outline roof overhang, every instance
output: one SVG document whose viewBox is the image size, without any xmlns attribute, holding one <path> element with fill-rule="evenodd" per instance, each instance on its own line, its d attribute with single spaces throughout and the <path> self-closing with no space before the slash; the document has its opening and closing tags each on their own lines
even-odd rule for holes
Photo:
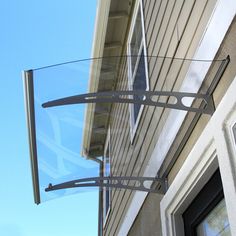
<svg viewBox="0 0 236 236">
<path fill-rule="evenodd" d="M 95 26 L 95 30 L 92 51 L 92 58 L 96 58 L 91 62 L 89 85 L 88 92 L 109 91 L 114 89 L 116 78 L 116 72 L 119 62 L 118 56 L 122 55 L 123 51 L 125 50 L 124 46 L 131 9 L 132 1 L 122 0 L 99 0 L 98 5 Z M 88 158 L 102 156 L 103 154 L 103 149 L 106 137 L 108 123 L 111 104 L 88 104 L 85 112 L 82 151 L 82 155 Z M 109 72 L 106 68 L 107 60 L 111 61 L 111 56 L 113 59 L 113 67 Z"/>
</svg>

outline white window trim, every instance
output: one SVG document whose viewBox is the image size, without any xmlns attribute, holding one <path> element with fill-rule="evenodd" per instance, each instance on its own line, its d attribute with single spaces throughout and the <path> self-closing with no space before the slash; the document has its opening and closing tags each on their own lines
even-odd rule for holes
<svg viewBox="0 0 236 236">
<path fill-rule="evenodd" d="M 104 157 L 105 157 L 109 147 L 109 154 L 110 170 L 110 175 L 112 175 L 111 172 L 111 158 L 110 153 L 111 155 L 110 148 L 111 150 L 110 143 L 110 126 L 109 126 L 106 139 L 104 151 Z M 107 211 L 105 219 L 103 221 L 103 228 L 105 228 L 107 222 L 111 211 L 111 193 L 109 190 L 109 207 Z M 103 192 L 103 217 L 104 215 L 104 207 L 106 203 L 104 197 L 104 189 Z M 103 170 L 105 167 L 104 165 L 104 167 Z"/>
<path fill-rule="evenodd" d="M 226 128 L 225 133 L 226 131 L 226 135 L 230 137 L 229 140 L 229 148 L 231 148 L 231 152 L 236 156 L 236 142 L 233 131 L 233 126 L 236 125 L 236 115 L 235 117 L 233 116 L 232 115 L 230 119 L 229 119 L 225 128 Z M 235 164 L 236 166 L 236 163 Z"/>
<path fill-rule="evenodd" d="M 218 163 L 221 175 L 224 194 L 229 221 L 232 235 L 236 235 L 236 220 L 235 222 L 236 208 L 235 204 L 236 198 L 236 178 L 235 174 L 236 158 L 236 152 L 234 140 L 232 132 L 232 127 L 236 120 L 236 100 L 235 96 L 236 86 L 236 76 L 227 93 L 221 102 L 215 114 L 204 130 L 202 134 L 179 172 L 161 202 L 161 209 L 162 231 L 163 236 L 177 236 L 184 235 L 184 227 L 182 219 L 182 214 L 213 173 L 216 168 Z"/>
<path fill-rule="evenodd" d="M 133 16 L 131 24 L 130 31 L 128 38 L 128 48 L 127 46 L 128 55 L 131 55 L 130 44 L 132 37 L 135 25 L 136 20 L 138 13 L 139 8 L 140 10 L 141 15 L 142 35 L 142 40 L 141 45 L 139 49 L 139 54 L 140 56 L 141 52 L 142 47 L 144 52 L 144 57 L 146 80 L 146 86 L 147 84 L 146 91 L 150 90 L 149 89 L 148 69 L 147 54 L 147 50 L 145 34 L 144 20 L 143 11 L 143 7 L 142 0 L 138 0 L 135 5 L 134 10 Z M 134 121 L 134 117 L 133 104 L 129 104 L 130 116 L 130 127 L 131 143 L 133 143 L 137 128 L 139 124 L 144 107 L 144 105 L 141 105 L 136 121 L 135 123 Z M 132 61 L 128 60 L 128 85 L 129 89 L 132 89 L 133 81 L 131 62 Z M 137 67 L 137 63 L 136 65 L 134 74 L 135 73 L 136 74 Z"/>
<path fill-rule="evenodd" d="M 204 145 L 200 145 L 195 146 L 193 153 L 188 158 L 186 162 L 179 172 L 171 186 L 161 202 L 161 209 L 162 231 L 163 236 L 176 236 L 180 236 L 184 235 L 184 226 L 182 216 L 183 213 L 202 188 L 214 173 L 218 166 L 216 150 L 215 144 L 213 140 L 209 138 L 208 143 L 203 143 Z"/>
</svg>

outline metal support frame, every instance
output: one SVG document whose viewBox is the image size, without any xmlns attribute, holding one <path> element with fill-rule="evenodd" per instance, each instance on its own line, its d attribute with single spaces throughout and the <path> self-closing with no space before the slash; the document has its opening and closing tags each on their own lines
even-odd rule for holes
<svg viewBox="0 0 236 236">
<path fill-rule="evenodd" d="M 62 189 L 80 187 L 91 187 L 112 188 L 128 189 L 133 190 L 142 191 L 154 193 L 164 194 L 167 190 L 167 181 L 160 178 L 154 177 L 123 177 L 113 176 L 111 177 L 100 177 L 84 178 L 71 181 L 63 183 L 56 185 L 49 184 L 48 188 L 45 189 L 46 192 L 51 191 Z M 158 188 L 154 188 L 154 183 L 158 183 Z"/>
<path fill-rule="evenodd" d="M 67 97 L 47 102 L 42 105 L 44 108 L 58 106 L 75 104 L 88 103 L 129 103 L 145 105 L 167 108 L 170 108 L 180 110 L 189 111 L 199 113 L 203 113 L 212 115 L 214 111 L 214 105 L 213 100 L 211 95 L 200 94 L 192 93 L 178 92 L 156 91 L 144 91 L 138 90 L 136 91 L 117 91 L 101 92 L 84 94 Z M 185 105 L 183 101 L 184 98 L 193 99 L 199 99 L 205 103 L 205 108 L 196 108 L 189 106 Z M 161 102 L 162 98 L 165 98 L 166 102 Z M 174 101 L 169 101 L 171 97 Z"/>
</svg>

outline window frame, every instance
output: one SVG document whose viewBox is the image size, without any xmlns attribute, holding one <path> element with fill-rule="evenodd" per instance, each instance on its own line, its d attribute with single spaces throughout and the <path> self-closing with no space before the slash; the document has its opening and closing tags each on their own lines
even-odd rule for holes
<svg viewBox="0 0 236 236">
<path fill-rule="evenodd" d="M 143 50 L 144 58 L 145 71 L 146 87 L 146 91 L 150 90 L 149 89 L 148 65 L 147 58 L 147 50 L 145 34 L 144 20 L 142 0 L 139 0 L 135 3 L 133 15 L 131 23 L 130 30 L 128 37 L 127 45 L 128 63 L 128 88 L 129 90 L 133 90 L 133 86 L 136 74 L 141 57 L 141 54 Z M 132 59 L 131 50 L 131 43 L 139 11 L 140 11 L 141 21 L 142 33 L 142 37 L 139 49 L 138 51 L 137 60 L 135 64 L 134 70 L 132 73 L 132 64 L 131 57 Z M 135 122 L 134 113 L 134 104 L 130 104 L 129 106 L 130 118 L 130 129 L 131 143 L 133 143 L 136 132 L 143 112 L 144 106 L 145 105 L 141 105 L 137 116 L 136 121 Z"/>
<path fill-rule="evenodd" d="M 103 228 L 105 227 L 111 210 L 111 188 L 108 188 L 108 189 L 104 187 L 102 191 L 103 191 L 103 215 L 102 213 L 103 221 Z M 107 138 L 105 144 L 103 160 L 103 175 L 105 178 L 106 166 L 106 158 L 108 152 L 109 162 L 109 176 L 112 176 L 111 171 L 111 155 L 110 138 L 110 126 L 108 129 Z M 109 198 L 108 209 L 106 209 L 107 202 L 106 201 L 106 195 L 107 191 L 109 191 Z"/>
</svg>

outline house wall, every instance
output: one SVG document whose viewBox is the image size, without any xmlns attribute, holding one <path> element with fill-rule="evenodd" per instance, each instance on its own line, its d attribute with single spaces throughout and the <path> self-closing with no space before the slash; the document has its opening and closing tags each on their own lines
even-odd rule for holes
<svg viewBox="0 0 236 236">
<path fill-rule="evenodd" d="M 161 228 L 159 224 L 160 220 L 160 210 L 159 206 L 162 198 L 159 197 L 152 194 L 149 194 L 144 203 L 132 227 L 129 232 L 129 235 L 139 235 L 138 232 L 142 235 L 162 235 Z M 236 64 L 236 52 L 235 48 L 236 40 L 236 18 L 230 27 L 226 36 L 217 54 L 216 59 L 223 58 L 230 54 L 230 62 L 225 72 L 220 81 L 213 94 L 216 107 L 217 108 L 221 100 L 226 93 L 228 88 L 232 82 L 235 77 L 236 73 L 235 62 Z M 168 180 L 170 186 L 195 144 L 210 119 L 206 116 L 202 116 L 185 146 L 183 150 L 179 156 L 175 164 L 168 175 Z M 150 205 L 153 208 L 153 212 L 148 212 Z M 154 219 L 155 223 L 152 223 Z M 145 234 L 141 233 L 145 232 Z"/>
<path fill-rule="evenodd" d="M 191 0 L 187 1 L 181 0 L 166 1 L 144 0 L 143 7 L 147 49 L 148 55 L 155 55 L 182 58 L 192 58 L 198 46 L 216 4 L 216 0 Z M 149 107 L 144 108 L 136 134 L 132 143 L 130 137 L 129 106 L 124 104 L 113 104 L 110 120 L 111 135 L 110 139 L 111 151 L 111 161 L 112 175 L 125 176 L 142 176 L 148 161 L 150 159 L 163 126 L 169 114 L 169 109 Z M 149 57 L 148 64 L 150 90 L 179 90 L 189 67 L 189 62 L 179 63 L 168 60 L 158 59 Z M 144 203 L 132 227 L 129 232 L 129 235 L 161 235 L 159 203 L 162 197 L 154 194 L 149 194 Z M 104 235 L 117 235 L 126 214 L 129 204 L 131 203 L 134 192 L 127 190 L 112 190 L 112 198 L 111 209 L 104 228 Z M 202 116 L 180 157 L 172 169 L 169 175 L 169 179 L 170 183 L 182 165 L 184 160 L 210 118 L 207 116 Z M 128 87 L 128 76 L 127 59 L 124 58 L 120 66 L 116 88 L 118 90 L 126 90 Z M 230 83 L 230 81 L 223 82 L 225 89 L 221 89 L 222 86 L 220 82 L 214 96 L 217 104 Z M 218 57 L 225 56 L 229 50 L 229 42 L 228 46 L 222 47 L 222 53 L 218 53 Z M 226 79 L 226 73 L 230 73 L 234 74 L 232 66 L 223 74 Z"/>
<path fill-rule="evenodd" d="M 236 61 L 236 52 L 235 48 L 236 42 L 236 17 L 230 27 L 220 48 L 215 59 L 226 58 L 230 54 L 230 62 L 225 71 L 215 90 L 213 94 L 214 102 L 217 110 L 218 106 L 223 97 L 226 93 L 228 88 L 232 82 L 235 77 L 236 73 L 236 69 L 235 65 Z M 202 116 L 191 135 L 183 150 L 175 164 L 169 174 L 169 183 L 171 183 L 180 169 L 199 137 L 209 120 L 209 117 Z"/>
</svg>

